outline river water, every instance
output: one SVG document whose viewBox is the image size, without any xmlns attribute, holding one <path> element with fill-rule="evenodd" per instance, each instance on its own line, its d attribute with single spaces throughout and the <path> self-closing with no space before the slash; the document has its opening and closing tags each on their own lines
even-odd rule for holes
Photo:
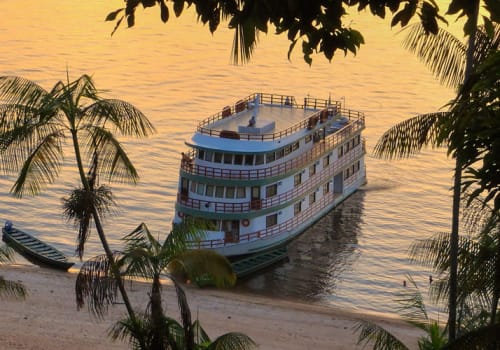
<svg viewBox="0 0 500 350">
<path fill-rule="evenodd" d="M 407 261 L 407 249 L 413 240 L 450 229 L 452 162 L 443 150 L 427 150 L 411 160 L 389 161 L 372 158 L 371 153 L 377 140 L 387 128 L 414 115 L 440 110 L 453 95 L 453 91 L 442 87 L 416 58 L 402 48 L 399 29 L 390 29 L 389 22 L 351 10 L 350 23 L 364 34 L 366 43 L 356 56 L 338 54 L 331 63 L 316 55 L 311 67 L 304 62 L 298 50 L 287 60 L 288 43 L 285 37 L 262 35 L 252 61 L 243 67 L 230 64 L 231 32 L 223 27 L 213 35 L 190 12 L 165 24 L 160 22 L 158 9 L 138 10 L 135 29 L 120 28 L 111 38 L 114 23 L 104 22 L 106 14 L 121 6 L 123 1 L 27 1 L 3 0 L 0 26 L 0 74 L 23 76 L 49 89 L 59 80 L 75 79 L 82 74 L 90 74 L 105 97 L 115 97 L 132 103 L 144 112 L 156 126 L 157 134 L 146 140 L 122 140 L 141 175 L 141 182 L 135 186 L 117 184 L 112 187 L 120 206 L 117 214 L 107 219 L 105 228 L 113 248 L 121 249 L 120 238 L 144 221 L 159 237 L 169 231 L 174 211 L 180 152 L 185 150 L 184 142 L 191 134 L 199 121 L 252 92 L 263 92 L 293 95 L 299 100 L 307 96 L 342 100 L 348 108 L 364 112 L 366 116 L 367 164 L 368 184 L 308 230 L 289 246 L 289 260 L 242 283 L 237 289 L 247 292 L 299 299 L 347 309 L 369 312 L 394 313 L 394 297 L 410 273 L 424 292 L 430 272 Z M 15 177 L 0 175 L 0 219 L 13 221 L 15 225 L 55 245 L 74 260 L 76 230 L 61 215 L 61 197 L 79 184 L 69 151 L 59 180 L 38 197 L 13 198 L 9 193 Z M 94 234 L 87 245 L 85 259 L 103 252 Z"/>
</svg>

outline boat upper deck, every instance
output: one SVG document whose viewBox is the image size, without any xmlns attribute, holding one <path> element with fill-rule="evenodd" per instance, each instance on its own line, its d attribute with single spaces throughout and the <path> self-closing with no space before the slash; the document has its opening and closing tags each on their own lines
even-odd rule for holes
<svg viewBox="0 0 500 350">
<path fill-rule="evenodd" d="M 296 138 L 301 136 L 316 125 L 327 120 L 333 120 L 333 116 L 345 116 L 348 122 L 359 121 L 364 122 L 363 113 L 341 110 L 341 102 L 305 97 L 302 105 L 298 104 L 293 96 L 289 96 L 259 93 L 250 95 L 244 99 L 238 101 L 235 105 L 223 107 L 222 111 L 200 122 L 194 135 L 188 145 L 208 148 L 229 147 L 236 147 L 232 150 L 243 151 L 246 146 L 240 141 L 270 141 L 271 144 L 258 146 L 255 150 L 264 149 L 272 147 L 272 143 L 277 143 L 288 137 Z"/>
</svg>

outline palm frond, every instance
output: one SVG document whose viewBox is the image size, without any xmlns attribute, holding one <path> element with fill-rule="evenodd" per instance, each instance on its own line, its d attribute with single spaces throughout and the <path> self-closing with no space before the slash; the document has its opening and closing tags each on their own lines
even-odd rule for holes
<svg viewBox="0 0 500 350">
<path fill-rule="evenodd" d="M 140 339 L 145 339 L 145 334 L 149 328 L 149 323 L 147 318 L 137 314 L 134 319 L 130 319 L 130 317 L 125 318 L 118 321 L 111 327 L 108 333 L 109 337 L 113 340 L 128 340 L 128 341 L 134 350 L 140 350 Z"/>
<path fill-rule="evenodd" d="M 189 250 L 176 257 L 169 266 L 169 271 L 175 274 L 180 274 L 187 275 L 191 281 L 203 280 L 208 279 L 220 288 L 234 286 L 236 282 L 236 276 L 227 258 L 215 252 L 207 250 Z"/>
<path fill-rule="evenodd" d="M 184 337 L 186 344 L 186 348 L 190 349 L 194 348 L 194 331 L 191 317 L 191 313 L 187 299 L 187 297 L 184 291 L 181 286 L 172 275 L 166 275 L 169 276 L 174 285 L 176 292 L 179 309 L 180 313 L 181 321 L 184 332 Z"/>
<path fill-rule="evenodd" d="M 13 261 L 13 256 L 12 254 L 13 250 L 7 245 L 3 245 L 5 246 L 0 246 L 0 264 L 7 263 L 9 263 Z"/>
<path fill-rule="evenodd" d="M 195 343 L 199 345 L 209 344 L 211 341 L 211 339 L 203 328 L 199 320 L 198 319 L 194 321 L 192 326 L 193 330 Z"/>
<path fill-rule="evenodd" d="M 222 335 L 215 339 L 207 348 L 207 350 L 247 350 L 256 348 L 257 344 L 248 336 L 244 334 L 236 332 L 231 332 Z"/>
<path fill-rule="evenodd" d="M 16 196 L 21 197 L 25 194 L 36 195 L 48 184 L 53 183 L 57 177 L 63 160 L 63 154 L 61 140 L 61 135 L 59 130 L 55 130 L 37 140 L 32 140 L 37 143 L 22 150 L 24 141 L 25 148 L 26 146 L 26 139 L 22 140 L 22 136 L 19 136 L 19 142 L 13 143 L 7 152 L 4 153 L 5 161 L 14 163 L 18 161 L 27 150 L 31 153 L 25 159 L 20 171 L 17 179 L 11 190 Z M 33 131 L 32 135 L 37 132 Z"/>
<path fill-rule="evenodd" d="M 4 277 L 0 275 L 0 298 L 3 297 L 13 297 L 23 299 L 25 299 L 27 295 L 27 291 L 25 287 L 22 283 L 14 281 L 4 279 Z"/>
<path fill-rule="evenodd" d="M 84 74 L 75 81 L 69 84 L 69 90 L 72 97 L 72 100 L 76 106 L 81 105 L 81 98 L 86 98 L 92 100 L 98 100 L 98 92 L 92 79 L 89 75 Z"/>
<path fill-rule="evenodd" d="M 466 46 L 456 37 L 440 27 L 437 34 L 426 34 L 425 30 L 419 22 L 406 28 L 409 32 L 403 42 L 403 46 L 418 57 L 445 86 L 456 88 L 462 83 L 465 72 L 466 52 Z"/>
<path fill-rule="evenodd" d="M 402 305 L 397 309 L 399 315 L 408 322 L 422 329 L 427 329 L 428 316 L 421 292 L 413 279 L 410 275 L 407 275 L 410 285 L 402 291 L 400 293 L 396 302 Z"/>
<path fill-rule="evenodd" d="M 76 300 L 78 311 L 87 303 L 89 312 L 99 318 L 102 318 L 108 307 L 116 301 L 118 297 L 118 279 L 113 276 L 112 267 L 106 255 L 101 255 L 93 258 L 85 262 L 82 266 L 77 276 L 75 287 Z M 119 259 L 121 253 L 114 252 L 115 261 Z"/>
<path fill-rule="evenodd" d="M 156 276 L 160 274 L 163 269 L 168 265 L 168 256 L 166 259 L 167 261 L 162 261 L 160 254 L 161 245 L 159 243 L 150 232 L 146 224 L 141 223 L 136 229 L 124 237 L 125 245 L 123 255 L 118 263 L 122 266 L 125 266 L 124 274 L 128 276 L 137 277 L 151 280 Z"/>
<path fill-rule="evenodd" d="M 409 252 L 410 261 L 415 262 L 423 266 L 428 266 L 433 268 L 439 273 L 445 272 L 449 266 L 449 233 L 444 232 L 438 233 L 427 239 L 419 239 L 415 241 L 410 245 Z"/>
<path fill-rule="evenodd" d="M 77 246 L 76 251 L 82 260 L 84 250 L 84 246 L 91 232 L 91 226 L 94 210 L 95 209 L 101 218 L 112 213 L 116 204 L 111 191 L 107 186 L 102 185 L 97 188 L 88 191 L 84 189 L 74 189 L 68 197 L 62 199 L 63 205 L 63 213 L 68 221 L 73 221 L 74 226 L 78 229 Z"/>
<path fill-rule="evenodd" d="M 0 76 L 0 100 L 8 104 L 19 105 L 23 105 L 31 108 L 35 107 L 35 109 L 48 94 L 46 90 L 36 83 L 30 80 L 21 77 L 11 76 Z"/>
<path fill-rule="evenodd" d="M 479 26 L 476 32 L 475 42 L 474 61 L 473 66 L 476 68 L 488 58 L 492 52 L 498 51 L 500 48 L 500 24 L 494 22 L 493 27 L 493 31 L 490 36 L 486 31 L 485 26 Z"/>
<path fill-rule="evenodd" d="M 142 137 L 147 137 L 155 132 L 155 128 L 146 116 L 138 109 L 130 103 L 116 99 L 103 99 L 97 101 L 85 109 L 84 112 L 88 120 L 89 124 L 95 125 L 99 125 L 104 128 L 105 127 L 113 126 L 114 130 L 120 132 L 123 136 Z"/>
<path fill-rule="evenodd" d="M 357 323 L 354 332 L 359 332 L 358 341 L 356 343 L 366 345 L 369 343 L 373 344 L 373 350 L 408 350 L 409 348 L 401 341 L 395 336 L 388 331 L 381 327 L 371 322 L 365 321 L 361 321 Z"/>
<path fill-rule="evenodd" d="M 89 163 L 93 163 L 95 154 L 99 154 L 99 161 L 97 165 L 97 176 L 106 178 L 110 181 L 132 183 L 136 183 L 139 178 L 137 171 L 122 145 L 114 135 L 110 131 L 103 128 L 92 125 L 88 125 L 85 130 L 86 136 L 83 141 L 85 145 L 84 151 Z"/>
<path fill-rule="evenodd" d="M 247 20 L 241 16 L 234 15 L 228 26 L 235 29 L 232 48 L 232 60 L 235 65 L 243 64 L 249 61 L 258 42 L 258 30 L 250 20 Z"/>
<path fill-rule="evenodd" d="M 393 126 L 382 135 L 375 146 L 374 153 L 376 157 L 392 159 L 397 158 L 406 158 L 419 152 L 425 146 L 437 147 L 442 145 L 438 139 L 439 133 L 439 124 L 440 120 L 446 117 L 448 113 L 442 112 L 419 115 L 406 120 Z"/>
<path fill-rule="evenodd" d="M 440 326 L 437 322 L 433 322 L 426 328 L 427 334 L 425 337 L 421 337 L 418 342 L 419 346 L 419 349 L 426 350 L 435 350 L 442 349 L 447 342 L 446 330 L 440 327 Z"/>
</svg>

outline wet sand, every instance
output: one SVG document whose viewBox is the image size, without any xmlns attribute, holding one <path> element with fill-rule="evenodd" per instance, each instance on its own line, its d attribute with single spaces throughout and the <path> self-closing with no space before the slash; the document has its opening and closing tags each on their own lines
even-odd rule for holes
<svg viewBox="0 0 500 350">
<path fill-rule="evenodd" d="M 202 289 L 187 285 L 185 288 L 192 314 L 193 319 L 198 318 L 209 335 L 213 339 L 227 332 L 242 332 L 251 337 L 262 350 L 283 349 L 292 350 L 315 349 L 361 349 L 363 346 L 356 345 L 357 335 L 352 331 L 358 320 L 366 319 L 374 321 L 388 329 L 414 348 L 421 332 L 398 320 L 376 315 L 366 315 L 343 311 L 318 304 L 311 304 L 232 292 L 228 290 Z M 0 275 L 9 280 L 21 281 L 28 288 L 29 296 L 24 300 L 5 298 L 0 299 L 1 306 L 0 317 L 0 349 L 59 350 L 65 349 L 82 350 L 129 349 L 128 343 L 120 341 L 113 342 L 107 335 L 110 328 L 117 320 L 125 316 L 126 310 L 122 304 L 113 305 L 104 319 L 97 319 L 85 309 L 77 312 L 74 288 L 76 274 L 23 265 L 7 266 L 2 265 L 0 269 Z M 140 282 L 127 283 L 130 298 L 135 308 L 142 309 L 147 299 L 148 285 Z M 177 317 L 178 311 L 175 294 L 170 285 L 165 285 L 164 292 L 167 304 L 167 315 Z"/>
</svg>

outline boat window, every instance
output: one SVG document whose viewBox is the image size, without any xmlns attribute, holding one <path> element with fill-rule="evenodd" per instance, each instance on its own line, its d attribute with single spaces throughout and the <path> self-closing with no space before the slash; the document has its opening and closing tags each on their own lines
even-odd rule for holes
<svg viewBox="0 0 500 350">
<path fill-rule="evenodd" d="M 324 195 L 330 192 L 330 182 L 328 182 L 324 184 L 323 187 L 323 195 Z"/>
<path fill-rule="evenodd" d="M 191 186 L 190 191 L 194 193 L 196 192 L 196 187 L 197 183 L 195 182 L 191 182 Z"/>
<path fill-rule="evenodd" d="M 349 168 L 345 170 L 344 175 L 344 179 L 345 179 L 349 178 L 350 174 L 350 170 Z"/>
<path fill-rule="evenodd" d="M 213 152 L 209 151 L 206 151 L 205 158 L 206 161 L 212 162 L 213 156 Z"/>
<path fill-rule="evenodd" d="M 205 156 L 205 151 L 200 149 L 198 151 L 198 158 L 202 160 L 204 160 Z"/>
<path fill-rule="evenodd" d="M 278 223 L 277 214 L 273 214 L 273 215 L 266 216 L 266 228 L 271 227 L 277 224 Z"/>
<path fill-rule="evenodd" d="M 312 192 L 314 193 L 310 193 L 309 196 L 309 205 L 310 205 L 316 202 L 316 192 Z"/>
<path fill-rule="evenodd" d="M 307 143 L 311 141 L 312 140 L 312 136 L 313 135 L 309 134 L 305 137 L 305 143 Z"/>
<path fill-rule="evenodd" d="M 303 174 L 299 173 L 295 175 L 294 178 L 294 186 L 297 186 L 301 184 L 301 178 L 302 176 L 301 175 Z"/>
<path fill-rule="evenodd" d="M 222 153 L 218 152 L 215 152 L 214 155 L 214 162 L 217 163 L 221 163 L 222 161 Z"/>
<path fill-rule="evenodd" d="M 224 164 L 232 164 L 232 160 L 233 154 L 231 153 L 224 153 Z"/>
<path fill-rule="evenodd" d="M 205 185 L 201 183 L 198 183 L 197 186 L 196 193 L 200 195 L 203 195 L 205 190 Z"/>
<path fill-rule="evenodd" d="M 214 195 L 214 185 L 207 184 L 206 187 L 206 191 L 205 195 L 211 197 Z"/>
<path fill-rule="evenodd" d="M 345 145 L 345 153 L 349 152 L 350 148 L 350 144 L 348 141 Z"/>
<path fill-rule="evenodd" d="M 330 163 L 330 155 L 328 155 L 324 157 L 323 162 L 323 168 L 329 167 L 328 166 Z"/>
<path fill-rule="evenodd" d="M 254 155 L 252 154 L 248 154 L 246 155 L 245 156 L 245 165 L 253 165 L 253 159 Z"/>
<path fill-rule="evenodd" d="M 275 161 L 275 152 L 270 152 L 266 154 L 266 163 L 271 163 L 271 162 Z"/>
<path fill-rule="evenodd" d="M 343 146 L 341 146 L 339 150 L 339 158 L 343 156 Z"/>
<path fill-rule="evenodd" d="M 256 154 L 255 157 L 255 165 L 259 165 L 264 164 L 264 154 Z"/>
<path fill-rule="evenodd" d="M 267 186 L 266 189 L 266 198 L 269 198 L 275 196 L 277 193 L 277 184 L 272 184 L 274 185 Z"/>
<path fill-rule="evenodd" d="M 234 198 L 235 194 L 235 188 L 234 186 L 230 186 L 226 188 L 226 198 Z"/>
<path fill-rule="evenodd" d="M 224 196 L 224 187 L 222 186 L 216 186 L 215 193 L 215 197 L 219 198 L 223 198 Z"/>
<path fill-rule="evenodd" d="M 284 155 L 284 149 L 282 148 L 280 149 L 276 152 L 276 159 L 279 159 L 283 157 Z"/>
<path fill-rule="evenodd" d="M 302 201 L 300 201 L 294 204 L 294 215 L 296 215 L 300 213 L 302 209 Z"/>
<path fill-rule="evenodd" d="M 299 143 L 298 141 L 294 143 L 293 143 L 291 147 L 291 150 L 292 152 L 298 149 L 299 147 Z"/>
<path fill-rule="evenodd" d="M 242 165 L 243 163 L 243 155 L 241 154 L 235 154 L 234 157 L 234 164 L 238 165 Z"/>
<path fill-rule="evenodd" d="M 284 150 L 284 154 L 285 156 L 289 154 L 291 149 L 291 146 L 289 145 L 285 147 Z"/>
<path fill-rule="evenodd" d="M 244 187 L 237 187 L 236 197 L 239 198 L 245 198 L 246 196 L 246 188 Z"/>
<path fill-rule="evenodd" d="M 314 176 L 312 175 L 316 174 L 316 164 L 312 164 L 309 168 L 309 176 Z"/>
<path fill-rule="evenodd" d="M 357 137 L 357 144 L 359 145 L 361 142 L 361 137 L 359 134 Z"/>
</svg>

